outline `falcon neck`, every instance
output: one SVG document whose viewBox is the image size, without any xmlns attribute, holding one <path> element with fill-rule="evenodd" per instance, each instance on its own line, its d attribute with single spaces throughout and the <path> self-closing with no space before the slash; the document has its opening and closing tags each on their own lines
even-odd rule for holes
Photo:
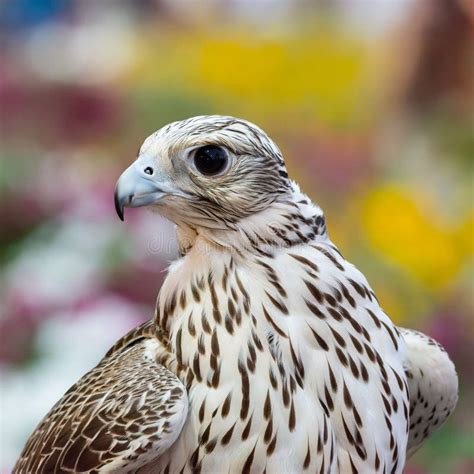
<svg viewBox="0 0 474 474">
<path fill-rule="evenodd" d="M 277 249 L 288 248 L 314 241 L 327 240 L 327 233 L 325 219 L 322 210 L 310 200 L 307 196 L 300 192 L 298 187 L 294 183 L 292 194 L 280 200 L 276 201 L 266 209 L 246 217 L 237 222 L 232 228 L 224 229 L 194 228 L 179 226 L 177 233 L 181 254 L 184 255 L 191 251 L 199 243 L 200 248 L 204 245 L 226 249 L 238 256 L 244 256 L 250 253 L 264 255 L 270 254 Z"/>
<path fill-rule="evenodd" d="M 240 221 L 238 229 L 216 232 L 178 228 L 178 235 L 181 247 L 185 249 L 184 255 L 172 264 L 159 293 L 155 315 L 155 324 L 162 329 L 170 345 L 170 351 L 175 355 L 179 367 L 190 367 L 197 352 L 205 351 L 205 339 L 220 328 L 225 328 L 225 338 L 221 341 L 223 346 L 233 346 L 236 339 L 231 337 L 239 332 L 242 344 L 246 344 L 249 327 L 258 324 L 251 318 L 250 292 L 246 290 L 264 279 L 266 269 L 264 259 L 273 258 L 297 246 L 327 241 L 325 222 L 321 209 L 300 193 L 294 193 L 293 199 L 276 203 L 266 210 Z"/>
</svg>

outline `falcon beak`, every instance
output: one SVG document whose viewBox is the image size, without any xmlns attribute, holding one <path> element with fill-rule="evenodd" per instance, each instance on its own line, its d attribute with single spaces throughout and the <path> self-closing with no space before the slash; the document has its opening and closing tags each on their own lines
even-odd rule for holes
<svg viewBox="0 0 474 474">
<path fill-rule="evenodd" d="M 116 212 L 121 220 L 124 221 L 124 207 L 141 207 L 153 204 L 160 200 L 167 192 L 165 183 L 160 183 L 160 179 L 156 177 L 156 171 L 152 166 L 148 166 L 142 162 L 136 161 L 130 167 L 125 170 L 116 183 L 114 198 Z"/>
</svg>

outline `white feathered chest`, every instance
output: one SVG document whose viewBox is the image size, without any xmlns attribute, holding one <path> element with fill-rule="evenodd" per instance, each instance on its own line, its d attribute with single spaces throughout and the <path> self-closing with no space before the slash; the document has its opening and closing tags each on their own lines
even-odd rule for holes
<svg viewBox="0 0 474 474">
<path fill-rule="evenodd" d="M 159 298 L 159 325 L 167 329 L 178 364 L 183 368 L 181 377 L 188 388 L 190 412 L 181 436 L 173 447 L 160 458 L 157 468 L 180 472 L 182 467 L 191 465 L 206 472 L 299 472 L 307 469 L 311 472 L 329 472 L 353 468 L 365 473 L 368 465 L 378 469 L 385 465 L 401 473 L 406 449 L 394 440 L 406 440 L 408 417 L 407 394 L 402 363 L 403 344 L 396 329 L 380 308 L 364 277 L 350 264 L 346 262 L 327 238 L 317 238 L 311 242 L 266 253 L 227 251 L 198 240 L 190 253 L 172 266 Z"/>
</svg>

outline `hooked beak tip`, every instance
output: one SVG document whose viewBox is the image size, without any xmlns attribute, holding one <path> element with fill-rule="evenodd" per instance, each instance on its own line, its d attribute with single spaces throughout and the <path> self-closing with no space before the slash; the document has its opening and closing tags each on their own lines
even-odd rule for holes
<svg viewBox="0 0 474 474">
<path fill-rule="evenodd" d="M 124 206 L 123 202 L 119 197 L 117 191 L 115 191 L 114 198 L 115 209 L 119 218 L 123 223 L 124 220 Z"/>
<path fill-rule="evenodd" d="M 115 186 L 114 201 L 115 209 L 120 220 L 124 221 L 124 212 L 125 207 L 139 207 L 148 206 L 154 204 L 166 194 L 162 189 L 161 183 L 155 179 L 151 179 L 146 173 L 142 172 L 141 167 L 135 162 L 121 174 Z"/>
</svg>

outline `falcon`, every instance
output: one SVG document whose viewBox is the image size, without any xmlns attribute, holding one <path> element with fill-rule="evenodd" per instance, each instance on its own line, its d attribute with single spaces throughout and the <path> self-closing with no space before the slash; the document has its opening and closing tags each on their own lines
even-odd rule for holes
<svg viewBox="0 0 474 474">
<path fill-rule="evenodd" d="M 365 277 L 344 258 L 328 237 L 324 213 L 289 179 L 280 150 L 260 128 L 246 121 L 226 116 L 200 116 L 166 125 L 145 140 L 134 163 L 121 176 L 116 185 L 115 206 L 121 220 L 126 207 L 148 206 L 175 223 L 181 256 L 171 266 L 160 290 L 153 319 L 127 334 L 112 347 L 99 364 L 75 384 L 49 412 L 30 437 L 14 469 L 15 473 L 65 472 L 234 473 L 401 473 L 408 457 L 447 419 L 457 403 L 458 382 L 455 368 L 441 345 L 421 333 L 396 327 L 383 310 Z"/>
</svg>

